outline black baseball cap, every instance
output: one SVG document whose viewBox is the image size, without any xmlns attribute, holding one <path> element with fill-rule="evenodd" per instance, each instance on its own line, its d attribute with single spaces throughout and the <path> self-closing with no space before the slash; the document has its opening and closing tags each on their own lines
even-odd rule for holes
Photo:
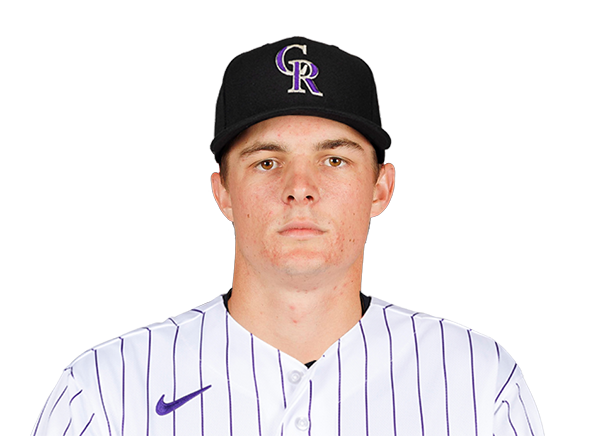
<svg viewBox="0 0 600 436">
<path fill-rule="evenodd" d="M 263 46 L 242 54 L 233 59 L 226 69 L 216 105 L 215 136 L 211 144 L 211 150 L 218 162 L 229 144 L 239 133 L 256 123 L 275 117 L 287 115 L 306 115 L 322 117 L 343 123 L 355 129 L 368 139 L 375 149 L 380 163 L 384 161 L 384 151 L 391 145 L 391 139 L 381 126 L 378 101 L 374 78 L 370 68 L 362 59 L 347 53 L 334 46 L 321 43 L 302 37 L 294 37 Z"/>
</svg>

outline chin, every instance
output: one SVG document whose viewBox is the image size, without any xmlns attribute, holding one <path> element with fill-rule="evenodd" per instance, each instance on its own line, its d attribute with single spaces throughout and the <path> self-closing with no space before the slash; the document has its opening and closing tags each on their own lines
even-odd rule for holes
<svg viewBox="0 0 600 436">
<path fill-rule="evenodd" d="M 279 272 L 285 274 L 290 277 L 303 277 L 308 279 L 310 277 L 315 277 L 324 274 L 331 266 L 323 264 L 315 265 L 309 265 L 287 264 L 284 265 L 280 265 L 276 268 Z"/>
<path fill-rule="evenodd" d="M 353 264 L 353 261 L 345 256 L 340 256 L 341 252 L 338 250 L 325 251 L 321 250 L 308 250 L 297 249 L 293 250 L 280 252 L 275 256 L 271 258 L 271 263 L 274 269 L 292 276 L 313 276 L 322 274 L 328 271 Z"/>
</svg>

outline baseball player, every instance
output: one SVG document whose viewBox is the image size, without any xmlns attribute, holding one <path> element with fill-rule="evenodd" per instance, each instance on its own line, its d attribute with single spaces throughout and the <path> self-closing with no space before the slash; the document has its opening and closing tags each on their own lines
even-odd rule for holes
<svg viewBox="0 0 600 436">
<path fill-rule="evenodd" d="M 532 396 L 515 361 L 494 340 L 449 321 L 410 311 L 361 293 L 362 260 L 370 219 L 385 210 L 394 189 L 394 167 L 383 159 L 391 140 L 381 126 L 374 79 L 368 66 L 360 59 L 334 47 L 297 36 L 258 48 L 235 58 L 227 68 L 217 103 L 215 137 L 210 147 L 221 167 L 212 177 L 213 194 L 222 212 L 234 224 L 236 245 L 232 290 L 186 313 L 124 335 L 89 350 L 67 367 L 47 402 L 33 431 L 33 436 L 215 435 L 378 435 L 543 436 L 543 431 Z"/>
</svg>

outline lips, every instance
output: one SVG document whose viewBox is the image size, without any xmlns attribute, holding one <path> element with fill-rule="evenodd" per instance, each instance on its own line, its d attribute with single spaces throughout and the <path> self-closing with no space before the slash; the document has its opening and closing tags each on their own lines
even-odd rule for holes
<svg viewBox="0 0 600 436">
<path fill-rule="evenodd" d="M 299 239 L 307 239 L 322 235 L 326 232 L 326 231 L 317 225 L 311 222 L 307 221 L 292 221 L 283 226 L 278 232 L 280 235 L 294 238 Z"/>
</svg>

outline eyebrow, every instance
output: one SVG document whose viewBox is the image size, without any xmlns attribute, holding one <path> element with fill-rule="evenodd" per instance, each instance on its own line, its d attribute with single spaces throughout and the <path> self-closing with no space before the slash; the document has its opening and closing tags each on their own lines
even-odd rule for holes
<svg viewBox="0 0 600 436">
<path fill-rule="evenodd" d="M 343 138 L 344 139 L 326 140 L 321 142 L 317 145 L 316 150 L 319 151 L 326 150 L 330 150 L 342 147 L 345 147 L 358 150 L 360 151 L 364 151 L 364 148 L 359 144 L 353 141 Z"/>
<path fill-rule="evenodd" d="M 252 155 L 261 151 L 268 151 L 284 153 L 289 153 L 289 148 L 281 144 L 275 143 L 269 143 L 257 142 L 241 150 L 239 155 L 240 159 L 244 159 Z M 364 151 L 364 148 L 359 144 L 353 141 L 343 138 L 339 139 L 327 140 L 318 143 L 315 147 L 315 151 L 331 150 L 342 147 L 354 149 L 360 151 Z"/>
<path fill-rule="evenodd" d="M 261 151 L 269 151 L 282 152 L 284 153 L 290 151 L 286 147 L 280 144 L 274 143 L 269 143 L 257 142 L 245 148 L 241 151 L 239 155 L 240 159 L 244 159 L 253 154 L 257 153 Z"/>
</svg>

